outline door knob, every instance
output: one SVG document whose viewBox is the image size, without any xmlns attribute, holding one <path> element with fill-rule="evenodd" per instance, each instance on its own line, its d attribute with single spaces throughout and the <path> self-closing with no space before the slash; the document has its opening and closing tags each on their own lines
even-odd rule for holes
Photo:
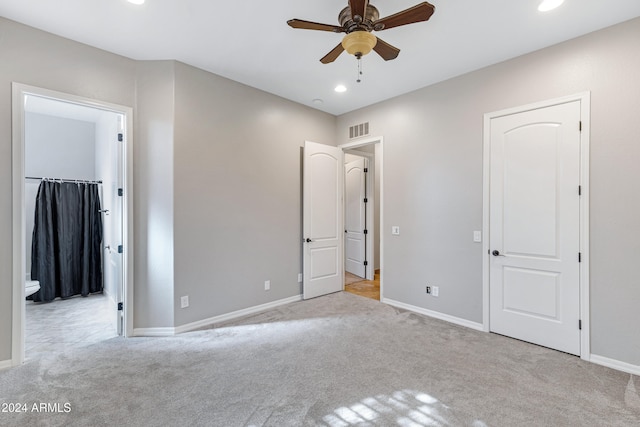
<svg viewBox="0 0 640 427">
<path fill-rule="evenodd" d="M 309 238 L 307 238 L 306 241 L 307 243 L 311 243 L 313 241 Z"/>
<path fill-rule="evenodd" d="M 498 250 L 493 250 L 492 253 L 492 255 L 497 257 L 498 256 L 506 256 L 501 254 L 500 253 Z"/>
</svg>

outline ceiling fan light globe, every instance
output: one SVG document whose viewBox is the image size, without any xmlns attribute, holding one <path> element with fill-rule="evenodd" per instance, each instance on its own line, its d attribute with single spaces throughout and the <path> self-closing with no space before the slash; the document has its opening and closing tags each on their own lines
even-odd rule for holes
<svg viewBox="0 0 640 427">
<path fill-rule="evenodd" d="M 369 32 L 363 31 L 355 31 L 343 37 L 342 45 L 345 51 L 352 55 L 358 55 L 364 56 L 371 52 L 377 43 L 377 38 Z"/>
</svg>

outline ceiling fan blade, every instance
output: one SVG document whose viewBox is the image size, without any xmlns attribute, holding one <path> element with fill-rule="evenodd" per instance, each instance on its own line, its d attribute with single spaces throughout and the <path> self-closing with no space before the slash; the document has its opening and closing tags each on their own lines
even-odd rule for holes
<svg viewBox="0 0 640 427">
<path fill-rule="evenodd" d="M 293 28 L 300 29 L 327 31 L 339 33 L 344 32 L 343 28 L 338 26 L 318 23 L 303 20 L 295 19 L 288 20 L 287 24 Z"/>
<path fill-rule="evenodd" d="M 426 21 L 432 16 L 435 10 L 435 6 L 427 2 L 424 2 L 405 10 L 381 19 L 374 23 L 374 29 L 377 31 L 392 28 L 417 22 Z"/>
<path fill-rule="evenodd" d="M 379 38 L 377 38 L 377 42 L 373 49 L 375 51 L 386 61 L 392 60 L 396 58 L 400 53 L 400 49 L 397 48 L 385 42 Z"/>
<path fill-rule="evenodd" d="M 366 15 L 367 6 L 369 2 L 368 0 L 349 0 L 349 5 L 351 10 L 352 20 L 355 16 L 359 16 L 361 21 Z"/>
<path fill-rule="evenodd" d="M 323 64 L 327 64 L 332 62 L 335 61 L 344 50 L 344 49 L 341 43 L 340 43 L 331 51 L 321 59 L 320 60 Z"/>
</svg>

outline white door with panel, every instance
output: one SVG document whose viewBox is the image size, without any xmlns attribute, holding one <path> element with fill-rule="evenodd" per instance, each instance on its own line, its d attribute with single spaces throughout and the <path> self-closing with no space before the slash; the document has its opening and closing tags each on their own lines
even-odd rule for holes
<svg viewBox="0 0 640 427">
<path fill-rule="evenodd" d="M 367 197 L 366 190 L 366 177 L 367 159 L 361 158 L 345 164 L 345 270 L 359 277 L 365 278 L 366 244 L 366 205 L 365 200 Z"/>
<path fill-rule="evenodd" d="M 109 163 L 110 167 L 103 183 L 103 208 L 106 213 L 103 217 L 104 229 L 104 247 L 105 251 L 104 270 L 105 288 L 113 294 L 109 296 L 114 300 L 116 307 L 115 325 L 118 335 L 123 335 L 123 307 L 118 305 L 124 301 L 124 289 L 123 264 L 121 248 L 123 243 L 123 208 L 122 197 L 118 191 L 122 189 L 123 153 L 123 143 L 120 136 L 124 134 L 123 122 L 124 116 L 115 113 L 109 115 L 109 133 L 110 137 L 109 150 Z"/>
<path fill-rule="evenodd" d="M 580 275 L 579 262 L 580 240 L 580 100 L 494 118 L 490 122 L 490 286 L 490 331 L 573 354 L 580 355 Z"/>
<path fill-rule="evenodd" d="M 343 152 L 340 148 L 305 141 L 304 154 L 303 183 L 303 298 L 307 299 L 343 290 L 344 281 L 343 258 L 343 195 L 344 169 Z"/>
</svg>

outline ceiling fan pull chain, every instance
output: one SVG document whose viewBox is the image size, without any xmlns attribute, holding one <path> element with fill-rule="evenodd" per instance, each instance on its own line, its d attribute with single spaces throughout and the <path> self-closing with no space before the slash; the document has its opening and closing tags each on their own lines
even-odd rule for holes
<svg viewBox="0 0 640 427">
<path fill-rule="evenodd" d="M 362 57 L 360 56 L 357 57 L 358 65 L 358 70 L 357 83 L 360 83 L 361 81 L 361 76 L 363 75 L 362 68 Z"/>
</svg>

